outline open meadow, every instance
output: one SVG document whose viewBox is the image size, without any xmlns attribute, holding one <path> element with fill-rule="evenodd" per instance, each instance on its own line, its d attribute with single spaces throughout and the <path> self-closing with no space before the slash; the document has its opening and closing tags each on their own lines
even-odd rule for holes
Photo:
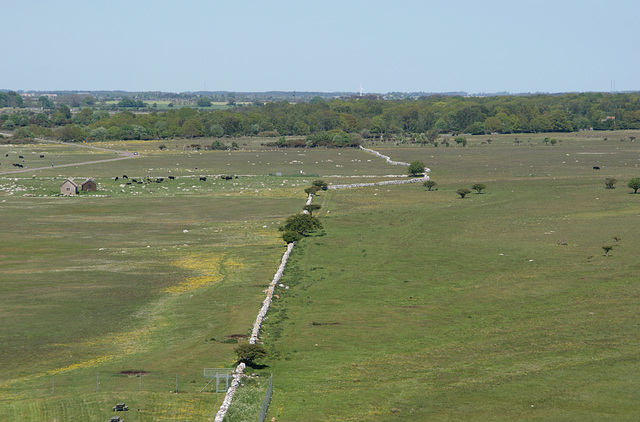
<svg viewBox="0 0 640 422">
<path fill-rule="evenodd" d="M 551 147 L 538 136 L 529 143 L 513 144 L 513 136 L 495 136 L 490 144 L 481 144 L 488 137 L 472 137 L 467 147 L 421 149 L 378 146 L 372 147 L 397 160 L 425 159 L 437 190 L 412 185 L 329 191 L 316 199 L 326 235 L 306 238 L 295 249 L 283 282 L 290 290 L 280 290 L 265 328 L 264 340 L 272 354 L 265 364 L 274 375 L 274 395 L 269 415 L 279 421 L 362 421 L 637 420 L 640 414 L 637 398 L 639 369 L 637 341 L 640 330 L 637 310 L 640 197 L 626 187 L 626 180 L 640 175 L 640 146 L 627 140 L 603 141 L 601 133 L 553 135 L 562 141 Z M 461 199 L 456 190 L 476 183 L 487 184 L 481 195 L 474 192 Z M 618 181 L 616 189 L 605 189 L 604 178 L 615 177 Z M 615 245 L 609 255 L 604 257 L 603 245 Z"/>
<path fill-rule="evenodd" d="M 625 182 L 640 175 L 640 145 L 628 138 L 639 133 L 618 131 L 554 134 L 555 146 L 543 141 L 548 135 L 505 135 L 469 137 L 468 146 L 426 147 L 377 143 L 368 146 L 399 161 L 424 161 L 437 185 L 432 192 L 420 184 L 324 191 L 314 199 L 324 229 L 297 243 L 282 281 L 289 289 L 279 288 L 261 337 L 271 355 L 253 370 L 264 380 L 274 373 L 274 393 L 268 417 L 278 421 L 535 420 L 638 420 L 637 390 L 639 321 L 637 316 L 640 195 L 632 195 Z M 61 164 L 91 161 L 114 154 L 67 144 L 0 145 L 6 161 L 21 155 L 30 168 L 42 161 L 55 166 L 44 170 L 0 175 L 0 316 L 0 419 L 25 421 L 108 420 L 113 404 L 124 401 L 133 409 L 123 416 L 127 422 L 165 420 L 212 421 L 223 395 L 201 390 L 206 384 L 203 367 L 233 367 L 235 341 L 247 336 L 285 247 L 276 227 L 288 216 L 303 209 L 306 188 L 318 177 L 332 184 L 394 180 L 404 176 L 407 168 L 390 166 L 374 156 L 355 149 L 279 149 L 263 147 L 260 140 L 238 139 L 239 151 L 198 151 L 191 140 L 107 142 L 90 145 L 140 154 L 134 159 L 57 168 Z M 80 182 L 91 176 L 99 189 L 73 197 L 59 197 L 59 185 L 70 176 Z M 484 182 L 486 189 L 461 199 L 455 190 Z M 617 178 L 616 189 L 604 189 L 607 176 Z M 614 246 L 606 257 L 602 246 Z"/>
</svg>

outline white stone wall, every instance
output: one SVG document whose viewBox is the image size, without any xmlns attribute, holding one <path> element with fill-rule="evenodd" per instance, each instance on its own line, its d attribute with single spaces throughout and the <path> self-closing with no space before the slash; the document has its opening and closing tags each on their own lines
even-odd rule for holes
<svg viewBox="0 0 640 422">
<path fill-rule="evenodd" d="M 282 276 L 295 243 L 289 243 L 284 253 L 277 271 L 267 290 L 266 297 L 254 323 L 249 343 L 254 344 L 257 342 L 262 323 L 271 304 L 275 288 Z M 222 404 L 215 418 L 214 422 L 222 422 L 231 403 L 240 381 L 243 376 L 243 372 L 246 366 L 244 363 L 240 363 L 234 372 L 233 379 Z M 364 183 L 337 185 L 328 186 L 328 189 L 341 189 L 381 185 L 393 185 L 422 182 L 430 179 L 428 175 L 429 169 L 425 169 L 425 176 L 422 178 L 415 178 L 407 180 L 400 180 L 386 181 L 374 183 Z M 406 163 L 393 161 L 388 157 L 377 152 L 360 146 L 363 151 L 371 153 L 385 159 L 390 164 L 395 165 L 410 166 Z M 305 205 L 311 205 L 314 195 L 310 194 Z"/>
<path fill-rule="evenodd" d="M 287 249 L 284 253 L 279 267 L 273 279 L 269 285 L 267 292 L 266 297 L 254 323 L 251 336 L 249 340 L 250 345 L 257 342 L 262 323 L 266 315 L 271 303 L 275 287 L 282 276 L 289 257 L 294 246 L 294 242 L 287 245 Z M 245 363 L 240 363 L 234 372 L 233 379 L 225 396 L 225 398 L 214 420 L 216 422 L 222 422 L 227 412 L 242 377 L 246 366 Z M 311 194 L 308 203 L 312 198 Z"/>
</svg>

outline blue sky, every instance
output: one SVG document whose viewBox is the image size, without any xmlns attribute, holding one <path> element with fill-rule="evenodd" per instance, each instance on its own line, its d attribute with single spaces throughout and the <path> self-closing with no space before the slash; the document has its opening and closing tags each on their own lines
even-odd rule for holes
<svg viewBox="0 0 640 422">
<path fill-rule="evenodd" d="M 640 89 L 640 0 L 599 1 L 583 0 L 423 0 L 369 1 L 341 0 L 307 1 L 303 0 L 149 1 L 0 0 L 0 16 L 4 45 L 0 61 L 0 88 L 16 90 L 107 90 L 184 92 L 206 90 L 215 91 L 359 91 L 385 93 L 394 91 L 413 92 L 535 92 L 610 91 L 614 80 L 616 91 Z"/>
</svg>

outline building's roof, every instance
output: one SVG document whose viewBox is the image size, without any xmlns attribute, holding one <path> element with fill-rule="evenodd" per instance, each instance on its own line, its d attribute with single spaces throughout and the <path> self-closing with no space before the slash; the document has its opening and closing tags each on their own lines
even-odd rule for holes
<svg viewBox="0 0 640 422">
<path fill-rule="evenodd" d="M 67 183 L 68 182 L 72 184 L 72 185 L 76 187 L 79 185 L 72 180 L 74 179 L 66 179 L 61 185 L 61 186 Z"/>
<path fill-rule="evenodd" d="M 83 185 L 89 182 L 94 183 L 95 185 L 95 183 L 92 179 L 88 178 L 80 185 Z"/>
</svg>

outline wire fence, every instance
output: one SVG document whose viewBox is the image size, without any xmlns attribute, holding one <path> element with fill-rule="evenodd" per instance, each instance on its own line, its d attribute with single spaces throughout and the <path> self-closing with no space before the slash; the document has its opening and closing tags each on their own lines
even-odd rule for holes
<svg viewBox="0 0 640 422">
<path fill-rule="evenodd" d="M 212 382 L 211 378 L 203 376 L 202 372 L 192 373 L 126 371 L 118 373 L 68 374 L 64 373 L 39 377 L 34 379 L 9 381 L 0 381 L 0 399 L 42 398 L 60 395 L 83 394 L 101 392 L 123 393 L 144 391 L 149 392 L 200 393 L 213 393 L 226 391 L 227 383 L 223 376 L 219 375 L 217 382 Z"/>
<path fill-rule="evenodd" d="M 266 417 L 270 402 L 273 392 L 273 374 L 271 374 L 268 383 L 264 398 L 262 404 L 259 416 L 258 422 L 264 422 Z"/>
</svg>

